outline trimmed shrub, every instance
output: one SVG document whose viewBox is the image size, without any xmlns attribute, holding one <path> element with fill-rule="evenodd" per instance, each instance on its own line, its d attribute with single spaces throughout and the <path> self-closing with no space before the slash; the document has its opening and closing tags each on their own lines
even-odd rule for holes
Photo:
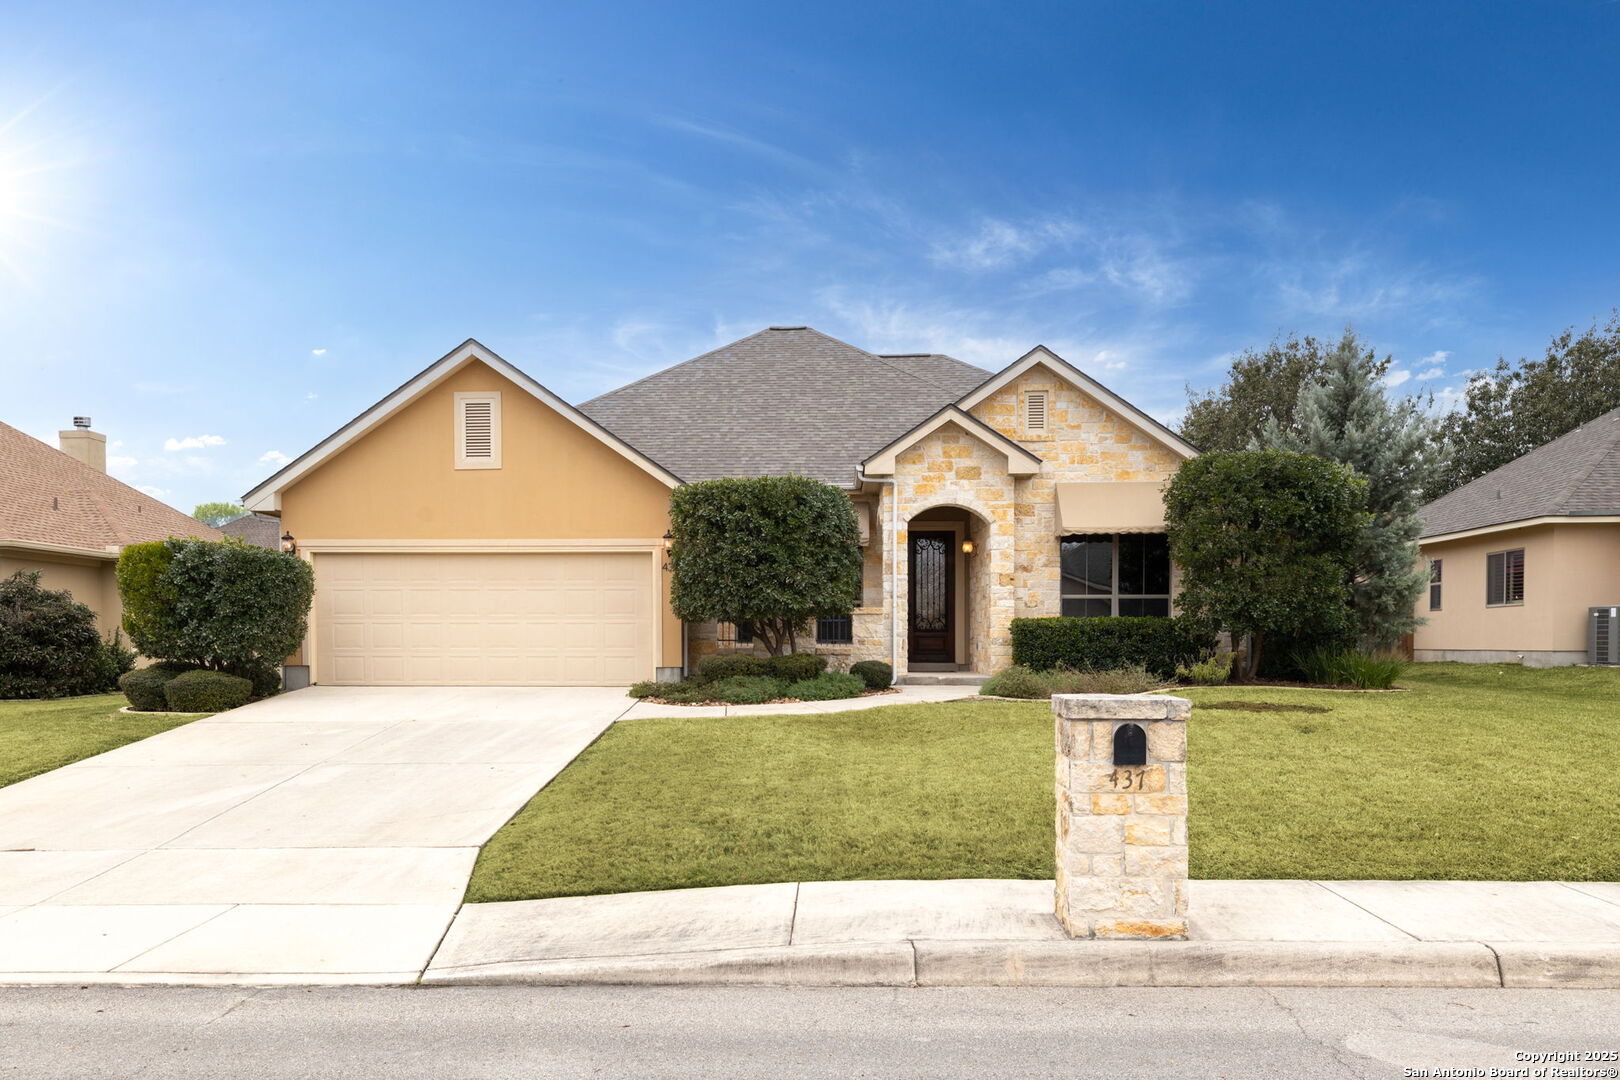
<svg viewBox="0 0 1620 1080">
<path fill-rule="evenodd" d="M 860 696 L 868 687 L 860 676 L 846 673 L 826 673 L 810 679 L 793 682 L 786 687 L 785 696 L 808 701 L 835 700 Z"/>
<path fill-rule="evenodd" d="M 730 677 L 713 682 L 704 688 L 705 692 L 699 700 L 716 700 L 739 705 L 765 703 L 786 696 L 786 685 L 779 680 L 765 676 L 744 676 Z"/>
<path fill-rule="evenodd" d="M 104 692 L 115 686 L 123 651 L 121 646 L 104 640 L 96 627 L 94 611 L 75 601 L 67 590 L 50 590 L 40 585 L 41 571 L 19 571 L 0 581 L 0 698 L 54 698 Z"/>
<path fill-rule="evenodd" d="M 869 660 L 858 662 L 850 667 L 849 673 L 860 677 L 870 690 L 881 690 L 889 688 L 893 683 L 893 669 L 887 662 Z"/>
<path fill-rule="evenodd" d="M 252 696 L 253 683 L 248 679 L 210 670 L 197 669 L 174 676 L 162 688 L 170 712 L 221 712 L 246 704 Z"/>
<path fill-rule="evenodd" d="M 1011 629 L 1014 665 L 1042 671 L 1065 667 L 1075 670 L 1112 670 L 1138 665 L 1165 679 L 1173 676 L 1177 668 L 1197 662 L 1214 648 L 1215 636 L 1208 628 L 1188 618 L 1138 617 L 1048 617 L 1013 619 Z"/>
<path fill-rule="evenodd" d="M 980 695 L 1013 698 L 1037 699 L 1050 696 L 1050 689 L 1046 679 L 1026 666 L 1014 665 L 990 677 L 980 688 Z"/>
<path fill-rule="evenodd" d="M 164 662 L 128 672 L 118 680 L 118 686 L 134 709 L 142 711 L 167 711 L 168 705 L 164 692 L 166 685 L 179 675 L 196 668 L 171 662 Z"/>
<path fill-rule="evenodd" d="M 678 684 L 663 683 L 655 680 L 645 680 L 633 684 L 629 689 L 627 696 L 636 699 L 661 696 L 663 690 L 672 688 Z"/>
<path fill-rule="evenodd" d="M 128 545 L 119 558 L 118 581 L 124 605 L 124 628 L 139 651 L 157 659 L 180 661 L 248 678 L 260 697 L 279 690 L 278 666 L 304 639 L 313 587 L 311 568 L 296 556 L 247 544 L 233 537 L 222 541 L 175 539 Z"/>
<path fill-rule="evenodd" d="M 826 671 L 828 661 L 826 657 L 811 653 L 789 653 L 768 658 L 765 662 L 765 674 L 788 683 L 815 679 Z"/>
<path fill-rule="evenodd" d="M 1143 693 L 1160 688 L 1167 681 L 1154 675 L 1139 665 L 1128 665 L 1120 668 L 1081 672 L 1055 671 L 1047 678 L 1051 693 L 1114 694 L 1118 695 Z"/>
<path fill-rule="evenodd" d="M 1181 682 L 1193 685 L 1223 685 L 1229 681 L 1232 670 L 1233 658 L 1230 653 L 1219 653 L 1206 659 L 1176 669 L 1176 678 Z"/>
<path fill-rule="evenodd" d="M 695 681 L 710 682 L 741 676 L 763 676 L 767 674 L 765 659 L 748 654 L 736 653 L 721 653 L 704 657 L 699 662 Z"/>
</svg>

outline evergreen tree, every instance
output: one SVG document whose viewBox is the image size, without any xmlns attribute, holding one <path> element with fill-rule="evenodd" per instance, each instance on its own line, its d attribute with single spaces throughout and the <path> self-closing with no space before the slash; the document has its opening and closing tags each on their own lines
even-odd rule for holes
<svg viewBox="0 0 1620 1080">
<path fill-rule="evenodd" d="M 1378 364 L 1371 349 L 1363 349 L 1353 330 L 1348 328 L 1337 347 L 1328 355 L 1320 378 L 1301 386 L 1292 429 L 1272 421 L 1259 442 L 1268 447 L 1305 453 L 1348 466 L 1368 481 L 1367 507 L 1370 517 L 1357 546 L 1350 584 L 1350 602 L 1363 642 L 1374 648 L 1391 648 L 1418 623 L 1413 609 L 1428 580 L 1420 561 L 1422 491 L 1442 462 L 1434 424 L 1414 397 L 1391 401 L 1380 380 L 1388 363 Z"/>
</svg>

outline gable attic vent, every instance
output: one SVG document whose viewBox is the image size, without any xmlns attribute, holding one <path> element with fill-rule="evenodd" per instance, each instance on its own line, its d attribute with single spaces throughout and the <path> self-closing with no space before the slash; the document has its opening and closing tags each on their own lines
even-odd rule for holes
<svg viewBox="0 0 1620 1080">
<path fill-rule="evenodd" d="M 1048 390 L 1028 391 L 1025 396 L 1025 429 L 1030 432 L 1046 432 L 1048 428 Z"/>
<path fill-rule="evenodd" d="M 480 469 L 499 468 L 501 463 L 501 417 L 499 392 L 457 392 L 455 396 L 455 466 L 459 469 Z"/>
</svg>

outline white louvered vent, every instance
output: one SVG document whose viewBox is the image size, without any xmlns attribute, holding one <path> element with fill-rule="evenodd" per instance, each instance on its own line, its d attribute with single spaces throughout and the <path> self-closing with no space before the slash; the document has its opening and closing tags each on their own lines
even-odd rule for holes
<svg viewBox="0 0 1620 1080">
<path fill-rule="evenodd" d="M 456 421 L 455 463 L 458 469 L 500 468 L 501 459 L 501 420 L 499 392 L 455 393 Z"/>
<path fill-rule="evenodd" d="M 1045 433 L 1048 429 L 1048 390 L 1028 391 L 1025 396 L 1025 430 L 1032 433 Z"/>
</svg>

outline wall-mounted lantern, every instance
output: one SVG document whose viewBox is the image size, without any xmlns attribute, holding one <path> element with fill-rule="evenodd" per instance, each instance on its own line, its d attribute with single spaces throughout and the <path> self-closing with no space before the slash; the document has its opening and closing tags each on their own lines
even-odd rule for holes
<svg viewBox="0 0 1620 1080">
<path fill-rule="evenodd" d="M 964 555 L 971 556 L 975 550 L 975 542 L 971 539 L 964 539 L 961 544 L 961 550 Z"/>
<path fill-rule="evenodd" d="M 280 548 L 284 553 L 293 554 L 297 554 L 298 549 L 296 541 L 290 531 L 285 531 L 280 538 Z"/>
</svg>

